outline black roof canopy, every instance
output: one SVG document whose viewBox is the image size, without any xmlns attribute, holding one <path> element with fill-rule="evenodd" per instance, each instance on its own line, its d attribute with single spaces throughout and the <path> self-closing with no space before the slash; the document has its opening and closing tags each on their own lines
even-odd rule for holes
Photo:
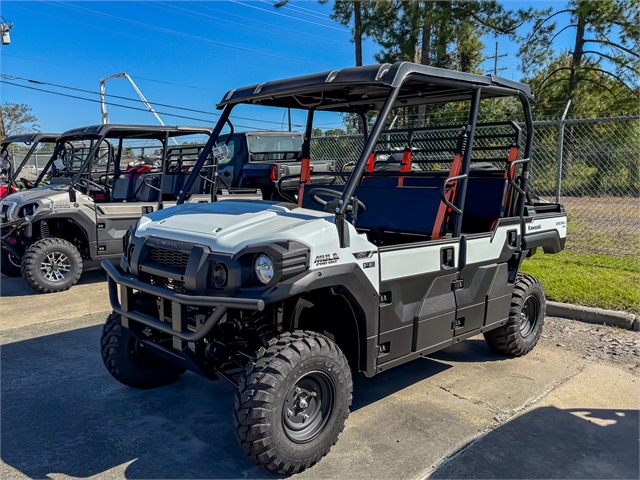
<svg viewBox="0 0 640 480">
<path fill-rule="evenodd" d="M 60 139 L 69 140 L 91 137 L 97 137 L 133 139 L 155 139 L 160 140 L 164 138 L 166 132 L 172 137 L 182 136 L 196 134 L 210 134 L 213 129 L 206 127 L 174 126 L 152 125 L 133 125 L 111 124 L 96 125 L 76 128 L 65 132 L 60 135 Z"/>
<path fill-rule="evenodd" d="M 49 142 L 55 142 L 60 136 L 60 134 L 48 133 L 44 133 L 38 132 L 36 133 L 32 133 L 16 135 L 7 136 L 2 142 L 2 146 L 8 145 L 14 143 L 26 143 Z"/>
<path fill-rule="evenodd" d="M 407 62 L 356 67 L 267 82 L 237 89 L 227 92 L 216 108 L 243 103 L 287 108 L 310 109 L 341 112 L 379 110 L 392 88 L 404 86 L 394 107 L 430 104 L 469 100 L 474 89 L 482 86 L 482 98 L 492 98 L 519 95 L 531 97 L 531 92 L 528 85 L 492 75 L 480 75 L 443 69 Z"/>
</svg>

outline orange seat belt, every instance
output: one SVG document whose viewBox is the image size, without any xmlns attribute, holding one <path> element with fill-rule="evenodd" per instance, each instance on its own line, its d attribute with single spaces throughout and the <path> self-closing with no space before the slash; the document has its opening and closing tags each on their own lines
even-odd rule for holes
<svg viewBox="0 0 640 480">
<path fill-rule="evenodd" d="M 301 165 L 300 182 L 298 196 L 298 205 L 302 207 L 305 186 L 310 184 L 310 158 L 302 158 Z"/>
<path fill-rule="evenodd" d="M 407 147 L 404 151 L 401 163 L 400 172 L 403 173 L 410 172 L 412 167 L 411 150 Z M 400 176 L 398 179 L 398 186 L 404 186 L 404 177 Z"/>
<path fill-rule="evenodd" d="M 374 154 L 372 153 L 369 158 L 367 162 L 366 172 L 373 172 L 374 170 L 375 165 Z"/>
<path fill-rule="evenodd" d="M 442 239 L 442 228 L 444 224 L 446 215 L 448 208 L 446 204 L 441 200 L 431 235 L 432 240 Z M 462 165 L 462 154 L 456 154 L 452 163 L 451 169 L 447 178 L 458 176 Z M 455 198 L 456 191 L 458 182 L 456 181 L 451 186 L 448 191 L 445 191 L 445 195 L 448 201 L 452 203 Z"/>
<path fill-rule="evenodd" d="M 509 176 L 509 170 L 511 170 L 511 179 L 515 174 L 515 169 L 517 165 L 512 164 L 517 158 L 518 156 L 518 147 L 511 147 L 508 158 L 507 163 L 507 168 L 505 172 L 504 178 L 508 180 Z M 510 216 L 511 212 L 507 210 L 509 209 L 510 192 L 512 188 L 508 183 L 507 190 L 505 195 L 504 210 L 504 217 Z"/>
</svg>

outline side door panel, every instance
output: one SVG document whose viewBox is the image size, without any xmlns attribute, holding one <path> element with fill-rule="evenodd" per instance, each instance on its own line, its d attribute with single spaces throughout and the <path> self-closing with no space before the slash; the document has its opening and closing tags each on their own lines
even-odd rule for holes
<svg viewBox="0 0 640 480">
<path fill-rule="evenodd" d="M 455 291 L 457 310 L 455 328 L 455 336 L 464 334 L 490 324 L 505 320 L 508 316 L 510 302 L 513 285 L 508 283 L 508 267 L 507 263 L 516 250 L 520 240 L 519 223 L 509 219 L 499 221 L 493 232 L 482 234 L 463 236 L 461 247 L 461 270 L 458 278 L 464 287 Z"/>
<path fill-rule="evenodd" d="M 145 214 L 155 211 L 157 204 L 153 203 L 132 202 L 130 203 L 116 203 L 96 204 L 96 215 L 97 243 L 98 257 L 104 257 L 122 254 L 122 238 L 127 229 Z"/>
<path fill-rule="evenodd" d="M 378 361 L 381 364 L 452 341 L 453 336 L 452 323 L 455 318 L 455 297 L 451 286 L 457 275 L 459 248 L 459 240 L 449 240 L 380 249 L 380 292 L 381 302 L 380 309 L 379 344 L 384 349 Z"/>
</svg>

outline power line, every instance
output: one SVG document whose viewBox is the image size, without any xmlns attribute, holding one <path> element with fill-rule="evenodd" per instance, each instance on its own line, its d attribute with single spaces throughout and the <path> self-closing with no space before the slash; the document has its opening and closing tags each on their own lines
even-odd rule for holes
<svg viewBox="0 0 640 480">
<path fill-rule="evenodd" d="M 136 80 L 141 81 L 139 80 L 145 81 L 182 87 L 199 90 L 218 91 L 211 88 L 186 84 L 178 83 L 143 77 L 134 74 Z M 39 59 L 35 59 L 9 54 L 3 53 L 2 57 L 9 57 L 36 63 L 54 65 L 58 67 L 61 66 L 60 62 L 55 62 Z M 94 73 L 101 76 L 104 72 L 99 72 L 95 70 L 88 70 L 83 68 L 75 67 L 71 65 L 65 65 L 64 69 L 71 69 L 88 73 Z"/>
<path fill-rule="evenodd" d="M 0 80 L 1 83 L 18 87 L 42 92 L 75 99 L 96 103 L 100 103 L 100 100 L 92 99 L 75 95 L 67 94 L 39 88 L 15 83 L 4 80 Z M 198 118 L 164 112 L 156 112 L 162 115 L 185 119 L 192 120 L 204 123 L 209 123 L 212 121 Z M 109 102 L 104 102 L 109 105 L 148 113 L 147 109 L 120 104 Z M 241 128 L 247 128 L 255 130 L 261 130 L 260 128 L 243 125 L 235 125 Z"/>
<path fill-rule="evenodd" d="M 63 2 L 55 1 L 53 5 L 72 10 L 80 10 L 88 12 L 93 15 L 100 16 L 113 19 L 120 22 L 136 25 L 153 30 L 185 38 L 189 38 L 233 49 L 294 62 L 317 66 L 326 67 L 326 65 L 318 64 L 271 53 L 256 50 L 210 39 L 164 28 L 155 26 L 105 13 L 85 8 L 78 5 L 70 5 Z"/>
<path fill-rule="evenodd" d="M 179 10 L 193 14 L 194 15 L 180 14 L 188 17 L 201 19 L 203 17 L 218 21 L 215 24 L 222 22 L 225 26 L 229 26 L 230 24 L 237 25 L 239 29 L 246 31 L 247 28 L 261 32 L 268 38 L 275 34 L 283 37 L 290 38 L 290 36 L 284 33 L 274 32 L 274 28 L 281 30 L 286 30 L 298 35 L 302 35 L 307 38 L 312 37 L 317 39 L 327 44 L 334 44 L 346 47 L 347 43 L 316 35 L 311 34 L 297 30 L 284 27 L 270 23 L 257 20 L 244 16 L 229 13 L 225 13 L 225 16 L 234 16 L 245 20 L 245 23 L 233 22 L 227 18 L 223 18 L 195 11 L 174 5 L 157 2 L 150 4 L 157 8 L 163 7 Z M 255 23 L 267 25 L 271 29 L 267 31 L 261 28 L 247 24 L 246 20 Z M 200 9 L 205 8 L 214 11 L 218 11 L 211 8 L 206 7 L 202 5 L 197 5 Z"/>
<path fill-rule="evenodd" d="M 329 15 L 320 13 L 313 10 L 297 6 L 290 1 L 281 8 L 292 9 L 296 13 L 327 21 L 328 20 L 333 21 Z M 257 0 L 263 3 L 267 4 L 275 8 L 276 3 L 273 3 L 267 0 Z"/>
<path fill-rule="evenodd" d="M 328 25 L 322 24 L 308 20 L 303 19 L 289 15 L 284 14 L 279 12 L 273 11 L 255 6 L 253 5 L 245 4 L 236 0 L 228 0 L 233 3 L 247 7 L 270 13 L 276 15 L 296 20 L 297 21 L 303 22 L 316 25 L 327 28 L 347 33 L 349 31 L 343 28 L 339 28 Z"/>
<path fill-rule="evenodd" d="M 9 80 L 20 80 L 38 84 L 51 86 L 64 89 L 97 95 L 100 95 L 100 92 L 64 85 L 21 77 L 8 74 L 0 74 L 0 76 Z M 153 105 L 180 110 L 196 113 L 200 113 L 219 117 L 220 113 L 188 108 L 158 102 L 150 101 Z M 279 122 L 238 116 L 233 115 L 231 118 L 259 123 L 279 124 Z M 112 94 L 105 93 L 104 96 L 130 101 L 137 102 L 140 100 L 139 99 Z M 300 127 L 303 125 L 296 124 L 295 127 Z"/>
<path fill-rule="evenodd" d="M 12 8 L 17 8 L 32 13 L 45 16 L 59 20 L 76 24 L 95 29 L 104 31 L 123 36 L 161 45 L 167 47 L 197 53 L 197 54 L 214 58 L 232 59 L 237 62 L 244 63 L 250 63 L 239 58 L 220 54 L 213 54 L 209 52 L 204 52 L 200 50 L 190 48 L 158 41 L 143 37 L 139 37 L 119 31 L 112 30 L 94 25 L 72 20 L 66 17 L 60 17 L 39 11 L 33 10 L 16 5 L 12 5 Z M 272 65 L 266 65 L 251 61 L 251 66 L 272 67 Z"/>
</svg>

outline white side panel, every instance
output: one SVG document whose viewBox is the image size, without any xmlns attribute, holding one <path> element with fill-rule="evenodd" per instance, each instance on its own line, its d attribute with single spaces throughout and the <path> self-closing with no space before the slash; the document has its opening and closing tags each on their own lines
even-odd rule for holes
<svg viewBox="0 0 640 480">
<path fill-rule="evenodd" d="M 499 227 L 492 238 L 488 236 L 480 238 L 475 238 L 467 239 L 467 253 L 466 264 L 482 263 L 490 261 L 494 261 L 498 259 L 506 242 L 507 232 L 510 230 L 520 230 L 519 224 Z"/>
<path fill-rule="evenodd" d="M 390 251 L 385 251 L 380 253 L 381 270 L 381 281 L 386 281 L 409 276 L 439 271 L 441 267 L 441 249 L 448 247 L 453 247 L 454 251 L 454 267 L 458 267 L 459 245 L 457 241 L 450 244 L 438 242 L 437 244 L 414 248 L 407 248 Z"/>
<path fill-rule="evenodd" d="M 559 234 L 560 238 L 565 238 L 567 229 L 567 218 L 566 214 L 558 214 L 558 216 L 535 219 L 530 223 L 527 224 L 525 234 L 533 234 L 546 231 L 557 230 Z"/>
</svg>

